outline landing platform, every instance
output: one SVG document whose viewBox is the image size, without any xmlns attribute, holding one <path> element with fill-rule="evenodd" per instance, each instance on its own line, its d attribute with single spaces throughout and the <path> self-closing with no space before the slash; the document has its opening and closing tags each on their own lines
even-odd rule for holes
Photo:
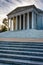
<svg viewBox="0 0 43 65">
<path fill-rule="evenodd" d="M 15 41 L 28 42 L 43 42 L 43 30 L 41 30 L 30 29 L 28 30 L 15 31 L 9 31 L 1 33 L 0 34 L 0 41 Z"/>
</svg>

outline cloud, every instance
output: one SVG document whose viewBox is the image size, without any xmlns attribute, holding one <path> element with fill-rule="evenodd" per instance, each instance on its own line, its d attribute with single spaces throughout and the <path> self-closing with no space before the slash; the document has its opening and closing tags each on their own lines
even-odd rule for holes
<svg viewBox="0 0 43 65">
<path fill-rule="evenodd" d="M 0 18 L 2 18 L 6 17 L 6 13 L 7 14 L 15 8 L 15 7 L 28 5 L 35 4 L 38 8 L 43 9 L 43 0 L 0 0 Z"/>
</svg>

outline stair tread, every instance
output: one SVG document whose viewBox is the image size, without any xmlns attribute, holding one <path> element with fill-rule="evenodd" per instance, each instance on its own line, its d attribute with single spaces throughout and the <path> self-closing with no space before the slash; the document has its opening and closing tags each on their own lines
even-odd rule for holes
<svg viewBox="0 0 43 65">
<path fill-rule="evenodd" d="M 24 46 L 31 47 L 43 47 L 43 46 L 39 46 L 31 45 L 0 45 L 1 46 L 13 46 L 11 47 L 16 46 L 21 46 L 26 47 Z"/>
<path fill-rule="evenodd" d="M 13 56 L 22 57 L 33 58 L 43 59 L 43 57 L 38 56 L 34 56 L 24 55 L 12 54 L 10 54 L 0 53 L 0 55 L 1 55 L 5 56 L 3 55 L 9 56 Z"/>
<path fill-rule="evenodd" d="M 0 50 L 18 50 L 23 51 L 21 50 L 28 51 L 36 51 L 43 52 L 43 49 L 31 48 L 20 48 L 10 47 L 12 48 L 6 47 L 0 47 Z"/>
<path fill-rule="evenodd" d="M 4 61 L 7 62 L 5 61 L 10 62 L 16 62 L 25 63 L 36 64 L 43 65 L 43 62 L 38 62 L 27 60 L 16 59 L 12 59 L 4 58 L 0 58 L 0 61 Z"/>
<path fill-rule="evenodd" d="M 17 52 L 21 53 L 19 52 L 24 53 L 34 53 L 39 54 L 43 54 L 43 52 L 37 52 L 33 51 L 35 52 L 31 51 L 23 51 L 11 50 L 2 50 L 1 48 L 0 53 L 1 51 L 6 52 Z"/>
<path fill-rule="evenodd" d="M 11 47 L 0 47 L 0 48 L 5 49 L 26 49 L 26 50 L 30 49 L 35 50 L 43 50 L 43 49 L 35 48 L 23 48 Z"/>
</svg>

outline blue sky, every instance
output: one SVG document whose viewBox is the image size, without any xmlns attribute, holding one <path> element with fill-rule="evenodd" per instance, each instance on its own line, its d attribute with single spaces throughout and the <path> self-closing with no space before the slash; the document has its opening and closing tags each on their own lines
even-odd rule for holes
<svg viewBox="0 0 43 65">
<path fill-rule="evenodd" d="M 34 4 L 39 8 L 43 10 L 43 0 L 0 0 L 0 21 L 4 20 L 2 19 L 5 18 L 7 14 L 15 8 L 19 6 L 31 5 Z"/>
</svg>

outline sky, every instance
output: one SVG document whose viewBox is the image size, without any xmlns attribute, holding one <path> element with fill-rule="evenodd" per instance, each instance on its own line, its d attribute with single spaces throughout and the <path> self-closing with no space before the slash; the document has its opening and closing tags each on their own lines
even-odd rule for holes
<svg viewBox="0 0 43 65">
<path fill-rule="evenodd" d="M 7 17 L 6 15 L 17 7 L 19 6 L 23 6 L 32 5 L 32 4 L 37 5 L 35 6 L 43 10 L 43 0 L 0 0 L 0 24 L 4 18 Z"/>
</svg>

